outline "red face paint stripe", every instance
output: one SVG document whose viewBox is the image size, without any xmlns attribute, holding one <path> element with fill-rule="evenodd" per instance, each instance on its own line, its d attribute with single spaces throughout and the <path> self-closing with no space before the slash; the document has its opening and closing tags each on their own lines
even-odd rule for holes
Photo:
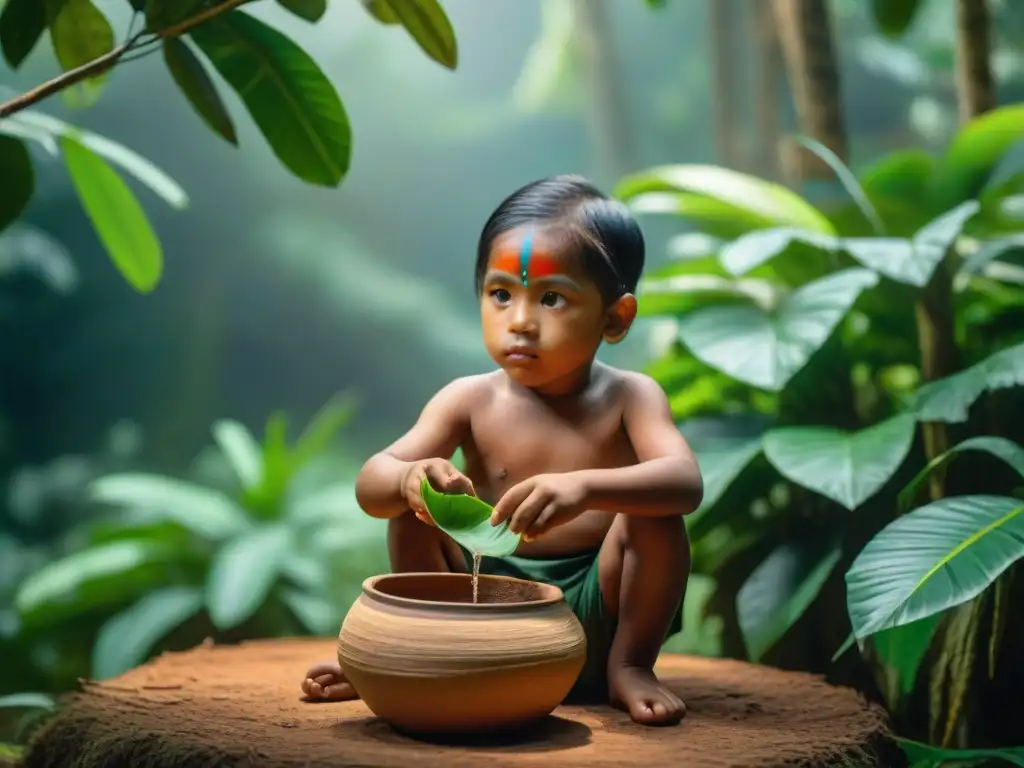
<svg viewBox="0 0 1024 768">
<path fill-rule="evenodd" d="M 534 252 L 529 260 L 528 279 L 538 279 L 557 275 L 562 273 L 561 265 L 557 259 L 542 253 Z M 492 259 L 491 268 L 495 270 L 509 273 L 518 277 L 521 272 L 519 265 L 519 253 L 501 252 Z"/>
</svg>

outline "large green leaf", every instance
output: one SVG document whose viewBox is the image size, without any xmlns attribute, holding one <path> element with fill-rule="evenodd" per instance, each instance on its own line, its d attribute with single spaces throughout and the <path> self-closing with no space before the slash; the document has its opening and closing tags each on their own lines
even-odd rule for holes
<svg viewBox="0 0 1024 768">
<path fill-rule="evenodd" d="M 965 224 L 978 212 L 979 204 L 972 200 L 951 209 L 920 229 L 911 240 L 899 238 L 849 238 L 842 241 L 840 245 L 862 264 L 894 280 L 919 287 L 926 286 L 937 267 L 961 233 Z"/>
<path fill-rule="evenodd" d="M 328 449 L 338 432 L 348 424 L 355 413 L 358 401 L 356 397 L 350 393 L 338 393 L 329 400 L 313 417 L 296 440 L 292 453 L 292 461 L 295 468 L 301 468 L 311 460 Z"/>
<path fill-rule="evenodd" d="M 489 524 L 493 508 L 478 498 L 464 494 L 446 494 L 435 491 L 425 477 L 421 486 L 422 496 L 432 518 L 439 528 L 468 550 L 474 553 L 486 556 L 500 557 L 513 554 L 520 543 L 520 537 L 509 530 L 507 520 L 496 526 Z"/>
<path fill-rule="evenodd" d="M 914 622 L 884 630 L 874 635 L 872 641 L 876 651 L 884 663 L 895 671 L 897 688 L 900 695 L 905 695 L 911 692 L 915 683 L 919 666 L 931 644 L 941 614 L 935 614 Z"/>
<path fill-rule="evenodd" d="M 267 525 L 243 534 L 222 546 L 215 556 L 206 582 L 206 601 L 211 620 L 218 629 L 223 630 L 234 628 L 254 615 L 263 604 L 280 575 L 283 563 L 292 545 L 291 533 L 287 527 L 279 525 Z"/>
<path fill-rule="evenodd" d="M 92 678 L 100 680 L 111 678 L 123 673 L 143 662 L 156 644 L 169 632 L 197 613 L 203 606 L 203 595 L 200 589 L 186 586 L 165 587 L 147 595 L 120 613 L 107 620 L 100 630 L 92 649 Z"/>
<path fill-rule="evenodd" d="M 964 603 L 980 594 L 1009 566 L 1024 555 L 1024 500 L 1007 497 L 976 495 L 942 499 L 898 518 L 881 530 L 862 550 L 846 574 L 848 610 L 855 637 L 862 639 L 887 628 L 908 624 Z"/>
<path fill-rule="evenodd" d="M 7 0 L 0 9 L 0 47 L 5 59 L 12 69 L 17 69 L 32 51 L 46 29 L 47 19 L 44 3 L 39 0 Z"/>
<path fill-rule="evenodd" d="M 634 191 L 628 187 L 623 190 L 631 195 L 624 198 L 633 212 L 639 214 L 678 216 L 698 226 L 702 233 L 725 239 L 733 239 L 751 231 L 778 226 L 777 222 L 756 212 L 703 195 L 665 191 Z"/>
<path fill-rule="evenodd" d="M 855 433 L 828 427 L 784 427 L 771 430 L 765 435 L 763 443 L 765 455 L 781 474 L 799 485 L 818 492 L 851 510 L 856 509 L 880 490 L 902 464 L 912 445 L 916 424 L 912 415 L 900 415 Z"/>
<path fill-rule="evenodd" d="M 737 211 L 753 220 L 762 222 L 762 226 L 792 226 L 829 234 L 835 234 L 833 226 L 824 215 L 800 196 L 784 187 L 752 176 L 716 166 L 696 165 L 667 165 L 653 168 L 622 179 L 616 191 L 616 196 L 628 201 L 650 193 L 668 193 L 690 195 L 711 199 L 722 210 Z"/>
<path fill-rule="evenodd" d="M 885 155 L 870 166 L 860 176 L 860 183 L 870 199 L 877 201 L 883 198 L 921 200 L 926 196 L 929 181 L 936 165 L 934 156 L 923 150 L 912 149 L 895 151 Z"/>
<path fill-rule="evenodd" d="M 61 0 L 59 10 L 50 24 L 50 34 L 56 58 L 65 72 L 81 67 L 111 52 L 115 44 L 114 30 L 106 17 L 90 0 Z M 64 90 L 65 94 L 72 98 L 73 102 L 85 106 L 93 104 L 108 73 L 104 72 L 89 78 L 74 86 L 74 91 Z"/>
<path fill-rule="evenodd" d="M 292 173 L 311 184 L 337 186 L 349 169 L 351 150 L 351 130 L 345 109 L 333 86 L 310 56 L 286 36 L 244 12 L 235 10 L 212 19 L 190 33 L 193 40 L 240 97 L 276 156 Z"/>
<path fill-rule="evenodd" d="M 906 32 L 912 23 L 920 7 L 921 0 L 872 0 L 872 10 L 875 24 L 884 35 L 891 38 L 899 38 Z"/>
<path fill-rule="evenodd" d="M 26 625 L 40 625 L 82 612 L 99 605 L 107 605 L 145 593 L 167 578 L 167 565 L 177 561 L 180 556 L 175 547 L 167 543 L 148 540 L 120 540 L 82 550 L 49 563 L 25 579 L 19 587 L 15 600 L 16 607 Z"/>
<path fill-rule="evenodd" d="M 46 114 L 25 109 L 2 122 L 3 126 L 18 125 L 28 132 L 26 137 L 32 137 L 49 151 L 54 144 L 53 139 L 68 136 L 80 142 L 94 152 L 133 176 L 174 208 L 180 210 L 188 206 L 188 196 L 178 183 L 148 160 L 122 145 L 100 135 L 86 131 Z"/>
<path fill-rule="evenodd" d="M 1005 349 L 966 369 L 950 376 L 929 383 L 919 389 L 913 398 L 912 407 L 921 421 L 957 423 L 966 421 L 970 408 L 983 392 L 1009 388 L 1024 385 L 1024 343 Z"/>
<path fill-rule="evenodd" d="M 680 275 L 645 281 L 641 285 L 638 297 L 638 317 L 681 316 L 701 307 L 721 305 L 727 303 L 748 303 L 752 301 L 762 305 L 769 304 L 776 300 L 778 292 L 776 286 L 767 281 L 756 279 L 731 280 L 727 278 L 707 274 L 703 275 Z"/>
<path fill-rule="evenodd" d="M 262 449 L 250 431 L 242 424 L 234 420 L 224 419 L 213 423 L 212 432 L 215 440 L 231 466 L 244 489 L 253 489 L 262 481 L 263 468 Z"/>
<path fill-rule="evenodd" d="M 31 199 L 34 190 L 35 178 L 32 162 L 27 148 L 21 140 L 0 134 L 0 179 L 4 180 L 0 188 L 0 231 L 22 214 Z"/>
<path fill-rule="evenodd" d="M 167 29 L 192 17 L 207 4 L 207 0 L 142 0 L 145 4 L 145 11 L 148 30 L 152 32 Z"/>
<path fill-rule="evenodd" d="M 811 546 L 805 543 L 787 543 L 779 546 L 752 572 L 737 593 L 736 602 L 738 620 L 750 660 L 758 662 L 804 613 L 818 595 L 840 559 L 842 551 L 838 543 Z"/>
<path fill-rule="evenodd" d="M 327 0 L 277 0 L 278 4 L 293 14 L 309 22 L 316 22 L 320 20 L 326 12 L 327 8 Z"/>
<path fill-rule="evenodd" d="M 143 473 L 122 473 L 108 475 L 94 481 L 89 488 L 90 497 L 97 502 L 140 510 L 156 520 L 173 520 L 203 539 L 219 541 L 238 535 L 252 527 L 245 514 L 231 499 L 220 492 L 170 477 Z"/>
<path fill-rule="evenodd" d="M 708 364 L 742 382 L 771 391 L 781 391 L 792 377 L 807 364 L 813 355 L 824 343 L 864 290 L 877 284 L 878 276 L 870 270 L 856 268 L 844 270 L 803 286 L 781 300 L 777 307 L 727 306 L 698 309 L 679 320 L 681 340 L 694 355 Z"/>
<path fill-rule="evenodd" d="M 715 516 L 712 512 L 726 491 L 761 451 L 763 439 L 759 436 L 744 440 L 718 441 L 695 450 L 702 476 L 704 493 L 700 507 L 685 518 L 687 529 L 692 540 L 699 540 L 713 525 Z"/>
<path fill-rule="evenodd" d="M 379 0 L 379 5 L 388 7 L 390 13 L 382 12 L 373 12 L 379 19 L 396 18 L 428 56 L 449 69 L 456 69 L 458 60 L 458 51 L 456 37 L 450 21 L 438 0 Z"/>
<path fill-rule="evenodd" d="M 139 293 L 148 294 L 155 289 L 163 271 L 163 255 L 161 246 L 140 203 L 122 179 L 109 164 L 79 141 L 69 136 L 63 136 L 60 141 L 65 162 L 76 190 L 99 238 L 119 272 Z"/>
<path fill-rule="evenodd" d="M 947 148 L 935 171 L 932 194 L 936 204 L 945 209 L 970 199 L 977 198 L 988 181 L 992 172 L 1007 150 L 1024 136 L 1024 105 L 1016 104 L 998 108 L 978 116 L 962 127 Z"/>
<path fill-rule="evenodd" d="M 996 436 L 977 436 L 963 441 L 931 460 L 899 494 L 899 504 L 901 509 L 905 510 L 914 504 L 924 483 L 934 472 L 947 465 L 962 453 L 973 451 L 986 453 L 1003 461 L 1024 478 L 1024 448 L 1011 440 Z"/>
<path fill-rule="evenodd" d="M 911 763 L 912 768 L 939 768 L 955 764 L 960 766 L 973 765 L 981 762 L 1000 761 L 1017 766 L 1024 766 L 1024 747 L 1010 747 L 983 749 L 963 749 L 943 748 L 898 737 L 897 742 Z"/>
<path fill-rule="evenodd" d="M 232 144 L 237 146 L 238 142 L 236 131 L 232 120 L 228 112 L 204 66 L 185 41 L 176 37 L 164 39 L 162 44 L 165 63 L 176 84 L 194 110 L 210 129 Z"/>
</svg>

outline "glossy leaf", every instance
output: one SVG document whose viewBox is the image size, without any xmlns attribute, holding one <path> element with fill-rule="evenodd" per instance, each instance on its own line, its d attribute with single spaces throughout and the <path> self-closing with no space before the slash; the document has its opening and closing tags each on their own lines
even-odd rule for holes
<svg viewBox="0 0 1024 768">
<path fill-rule="evenodd" d="M 391 25 L 400 24 L 399 20 L 386 0 L 361 0 L 361 4 L 368 13 L 379 22 L 384 24 Z"/>
<path fill-rule="evenodd" d="M 519 545 L 520 537 L 508 530 L 508 520 L 492 527 L 489 520 L 494 508 L 481 500 L 466 494 L 446 494 L 435 491 L 425 477 L 421 487 L 422 496 L 432 518 L 439 528 L 468 550 L 486 556 L 500 557 L 513 554 Z"/>
<path fill-rule="evenodd" d="M 35 134 L 44 147 L 48 147 L 46 140 L 68 136 L 78 141 L 94 152 L 128 173 L 150 189 L 175 209 L 184 209 L 188 204 L 188 196 L 178 183 L 148 160 L 122 145 L 102 136 L 76 127 L 49 115 L 25 109 L 4 122 L 15 122 Z"/>
<path fill-rule="evenodd" d="M 667 165 L 653 168 L 625 178 L 617 187 L 616 196 L 630 202 L 651 193 L 668 193 L 693 196 L 710 200 L 721 216 L 737 213 L 751 221 L 760 222 L 761 227 L 791 226 L 828 234 L 835 234 L 834 228 L 823 214 L 801 197 L 783 186 L 721 167 L 701 165 Z"/>
<path fill-rule="evenodd" d="M 147 30 L 153 32 L 170 28 L 192 17 L 205 6 L 208 0 L 145 0 Z"/>
<path fill-rule="evenodd" d="M 347 115 L 335 89 L 311 57 L 286 36 L 244 12 L 235 10 L 210 20 L 191 32 L 191 37 L 218 71 L 238 94 L 277 158 L 295 175 L 312 184 L 336 187 L 348 171 L 351 152 L 351 131 Z"/>
<path fill-rule="evenodd" d="M 449 69 L 456 69 L 458 60 L 458 49 L 454 30 L 443 8 L 437 0 L 380 0 L 380 4 L 388 6 L 390 14 L 395 17 L 428 56 Z"/>
<path fill-rule="evenodd" d="M 297 590 L 291 589 L 283 589 L 278 593 L 281 599 L 289 609 L 310 633 L 319 636 L 327 636 L 335 634 L 339 631 L 342 617 L 336 608 L 321 597 Z"/>
<path fill-rule="evenodd" d="M 203 65 L 183 39 L 172 37 L 164 40 L 162 46 L 165 63 L 176 84 L 194 110 L 209 128 L 233 145 L 238 145 L 237 134 L 232 120 L 212 81 Z"/>
<path fill-rule="evenodd" d="M 35 186 L 35 175 L 30 155 L 23 141 L 4 135 L 0 135 L 0 179 L 4 180 L 0 188 L 0 230 L 21 216 L 31 199 Z"/>
<path fill-rule="evenodd" d="M 261 482 L 263 461 L 261 447 L 252 434 L 244 425 L 234 420 L 225 419 L 216 421 L 212 428 L 214 439 L 228 461 L 245 490 L 255 487 Z"/>
<path fill-rule="evenodd" d="M 296 441 L 292 453 L 293 464 L 297 468 L 301 467 L 318 455 L 327 450 L 339 431 L 348 424 L 355 413 L 358 399 L 348 393 L 339 393 L 330 399 L 312 418 Z"/>
<path fill-rule="evenodd" d="M 163 254 L 161 246 L 142 207 L 126 184 L 109 164 L 79 141 L 65 135 L 60 141 L 63 156 L 74 186 L 99 238 L 119 272 L 140 293 L 147 294 L 154 290 L 160 279 L 163 269 Z"/>
<path fill-rule="evenodd" d="M 56 703 L 52 696 L 42 693 L 24 692 L 0 696 L 0 709 L 40 709 L 51 710 L 56 708 Z"/>
<path fill-rule="evenodd" d="M 872 0 L 872 11 L 876 25 L 883 34 L 890 38 L 899 38 L 907 31 L 915 18 L 921 4 L 920 0 Z"/>
<path fill-rule="evenodd" d="M 956 423 L 967 421 L 970 406 L 985 392 L 1024 385 L 1024 343 L 1005 349 L 966 369 L 950 376 L 929 383 L 919 389 L 913 398 L 912 407 L 920 421 Z"/>
<path fill-rule="evenodd" d="M 111 52 L 115 45 L 114 31 L 106 16 L 89 0 L 61 0 L 59 10 L 50 24 L 50 35 L 56 57 L 62 69 L 66 72 L 87 64 Z M 107 72 L 89 78 L 74 87 L 81 90 L 83 105 L 90 105 L 98 95 L 101 83 L 106 79 Z M 65 89 L 64 93 L 75 98 L 74 92 Z"/>
<path fill-rule="evenodd" d="M 731 275 L 738 276 L 745 274 L 768 262 L 794 246 L 804 245 L 804 251 L 800 255 L 804 258 L 814 258 L 814 249 L 830 252 L 840 247 L 840 240 L 832 236 L 794 227 L 774 227 L 749 232 L 727 244 L 720 250 L 718 258 L 723 268 Z"/>
<path fill-rule="evenodd" d="M 750 660 L 757 662 L 777 643 L 805 612 L 818 595 L 840 559 L 842 552 L 837 542 L 826 547 L 787 543 L 779 546 L 752 572 L 737 593 L 736 602 L 737 617 Z"/>
<path fill-rule="evenodd" d="M 856 509 L 880 490 L 902 464 L 912 446 L 916 425 L 915 419 L 908 415 L 900 415 L 856 432 L 848 432 L 830 427 L 788 427 L 773 429 L 765 435 L 763 443 L 765 455 L 780 473 L 797 484 L 820 493 L 851 510 Z"/>
<path fill-rule="evenodd" d="M 899 494 L 900 509 L 905 510 L 914 504 L 923 485 L 934 472 L 947 465 L 962 453 L 973 451 L 986 453 L 1004 462 L 1024 479 L 1024 448 L 1011 440 L 995 436 L 978 436 L 963 441 L 931 460 Z"/>
<path fill-rule="evenodd" d="M 46 29 L 47 19 L 44 3 L 39 0 L 9 0 L 0 7 L 0 48 L 5 59 L 12 69 L 18 69 L 35 47 Z"/>
<path fill-rule="evenodd" d="M 944 208 L 949 208 L 967 200 L 977 198 L 988 181 L 993 170 L 1006 152 L 1024 136 L 1024 105 L 1015 104 L 994 109 L 975 118 L 962 127 L 947 148 L 936 169 L 933 184 L 934 203 Z"/>
<path fill-rule="evenodd" d="M 326 12 L 327 8 L 327 0 L 277 0 L 278 4 L 293 14 L 309 22 L 316 22 L 320 20 Z"/>
<path fill-rule="evenodd" d="M 278 578 L 292 542 L 289 530 L 283 526 L 267 525 L 243 534 L 223 545 L 214 557 L 206 583 L 206 599 L 209 615 L 215 626 L 222 631 L 233 628 L 249 619 L 263 604 Z"/>
<path fill-rule="evenodd" d="M 142 663 L 160 640 L 171 631 L 196 614 L 203 606 L 203 595 L 201 589 L 185 586 L 171 586 L 152 592 L 105 622 L 98 634 L 92 649 L 92 679 L 103 680 L 117 676 Z"/>
<path fill-rule="evenodd" d="M 661 215 L 678 216 L 699 227 L 701 233 L 723 239 L 733 239 L 750 231 L 777 226 L 775 222 L 755 212 L 702 195 L 667 191 L 646 191 L 640 190 L 625 199 L 633 213 L 641 215 Z"/>
<path fill-rule="evenodd" d="M 921 766 L 936 768 L 951 764 L 966 765 L 984 761 L 1004 761 L 1007 765 L 1024 766 L 1024 747 L 1012 747 L 981 749 L 961 749 L 943 748 L 903 738 L 896 738 L 897 742 L 914 768 Z"/>
<path fill-rule="evenodd" d="M 983 242 L 977 250 L 965 259 L 960 270 L 961 274 L 971 275 L 984 272 L 985 268 L 991 263 L 1009 252 L 1019 251 L 1024 248 L 1024 235 L 1018 234 Z"/>
<path fill-rule="evenodd" d="M 899 517 L 882 529 L 863 549 L 846 574 L 848 609 L 855 637 L 864 638 L 885 629 L 911 623 L 964 603 L 980 594 L 1009 566 L 1024 555 L 1024 500 L 1007 497 L 976 495 L 946 498 Z"/>
<path fill-rule="evenodd" d="M 872 639 L 874 648 L 883 662 L 895 671 L 898 693 L 902 696 L 909 694 L 913 689 L 921 663 L 932 642 L 941 614 L 935 614 L 914 622 L 884 630 L 874 635 Z"/>
<path fill-rule="evenodd" d="M 752 301 L 764 305 L 775 301 L 778 294 L 777 287 L 768 281 L 752 279 L 735 280 L 708 274 L 698 275 L 680 275 L 646 281 L 641 284 L 638 299 L 638 317 L 681 316 L 701 307 L 718 306 L 728 303 L 748 304 Z"/>
<path fill-rule="evenodd" d="M 94 481 L 88 490 L 92 501 L 144 511 L 155 520 L 171 520 L 204 539 L 219 541 L 239 534 L 249 529 L 250 524 L 243 511 L 230 499 L 220 492 L 170 477 L 143 473 L 122 473 L 108 475 Z"/>
<path fill-rule="evenodd" d="M 167 577 L 165 566 L 177 558 L 174 547 L 163 542 L 125 539 L 85 549 L 48 563 L 25 579 L 19 587 L 14 604 L 26 624 L 38 625 L 100 605 L 106 605 L 144 593 Z"/>
<path fill-rule="evenodd" d="M 745 440 L 721 441 L 695 450 L 702 475 L 704 493 L 700 507 L 684 519 L 691 537 L 695 540 L 700 538 L 711 526 L 708 517 L 725 492 L 762 450 L 761 436 Z"/>
<path fill-rule="evenodd" d="M 863 291 L 877 284 L 878 278 L 874 272 L 862 269 L 847 269 L 805 285 L 782 299 L 777 307 L 769 309 L 750 306 L 728 306 L 703 308 L 688 314 L 679 321 L 681 340 L 697 358 L 738 380 L 766 390 L 781 391 L 792 377 L 808 363 L 856 301 Z"/>
<path fill-rule="evenodd" d="M 924 150 L 911 149 L 897 151 L 886 154 L 860 173 L 860 184 L 869 198 L 876 201 L 883 198 L 916 200 L 921 201 L 927 193 L 929 182 L 936 166 L 936 161 L 932 154 Z"/>
</svg>

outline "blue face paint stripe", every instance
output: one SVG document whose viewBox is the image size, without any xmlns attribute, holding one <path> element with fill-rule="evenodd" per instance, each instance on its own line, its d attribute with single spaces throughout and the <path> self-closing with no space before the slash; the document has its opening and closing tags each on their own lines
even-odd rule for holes
<svg viewBox="0 0 1024 768">
<path fill-rule="evenodd" d="M 520 259 L 521 281 L 524 286 L 528 286 L 528 276 L 529 264 L 532 248 L 532 232 L 528 232 L 525 236 L 522 243 L 520 253 Z"/>
</svg>

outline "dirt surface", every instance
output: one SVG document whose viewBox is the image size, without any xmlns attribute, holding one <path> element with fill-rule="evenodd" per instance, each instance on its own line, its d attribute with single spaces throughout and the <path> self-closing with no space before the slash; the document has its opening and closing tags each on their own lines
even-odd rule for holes
<svg viewBox="0 0 1024 768">
<path fill-rule="evenodd" d="M 687 702 L 689 711 L 681 726 L 651 729 L 633 724 L 625 713 L 606 707 L 562 707 L 538 727 L 522 735 L 431 743 L 402 736 L 372 715 L 361 702 L 309 703 L 302 700 L 299 685 L 309 664 L 334 657 L 335 640 L 258 641 L 237 646 L 205 647 L 165 655 L 118 678 L 100 683 L 87 683 L 65 703 L 64 711 L 37 733 L 24 760 L 26 768 L 73 766 L 80 768 L 292 767 L 459 768 L 466 766 L 592 768 L 629 765 L 716 768 L 728 766 L 880 766 L 897 754 L 888 739 L 884 712 L 865 703 L 855 692 L 830 686 L 815 677 L 730 661 L 663 655 L 658 672 Z M 429 690 L 424 690 L 424 706 L 429 706 Z"/>
</svg>

